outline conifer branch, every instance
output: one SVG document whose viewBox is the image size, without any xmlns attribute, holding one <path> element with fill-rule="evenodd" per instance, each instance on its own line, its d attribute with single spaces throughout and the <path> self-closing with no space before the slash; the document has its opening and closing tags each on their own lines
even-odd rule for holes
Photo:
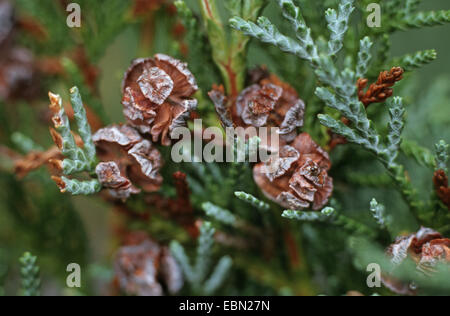
<svg viewBox="0 0 450 316">
<path fill-rule="evenodd" d="M 181 267 L 184 275 L 196 295 L 211 295 L 219 289 L 223 284 L 232 266 L 232 261 L 230 257 L 226 256 L 222 257 L 216 266 L 212 269 L 211 259 L 212 255 L 212 248 L 214 244 L 214 238 L 215 230 L 209 222 L 203 222 L 200 230 L 200 234 L 197 247 L 195 264 L 192 266 L 189 259 L 186 254 L 183 247 L 176 241 L 172 241 L 170 246 L 171 252 Z M 207 275 L 212 270 L 213 272 L 207 280 Z"/>
<path fill-rule="evenodd" d="M 328 9 L 325 14 L 325 17 L 328 23 L 328 29 L 330 30 L 331 36 L 328 44 L 329 50 L 329 55 L 335 55 L 342 49 L 343 45 L 344 36 L 348 29 L 349 18 L 354 9 L 353 4 L 354 0 L 346 0 L 339 3 L 339 9 L 338 13 L 333 9 Z"/>
<path fill-rule="evenodd" d="M 450 10 L 441 10 L 437 11 L 421 12 L 414 14 L 406 16 L 404 20 L 397 24 L 396 27 L 399 29 L 415 28 L 430 27 L 434 26 L 443 25 L 450 22 Z"/>
<path fill-rule="evenodd" d="M 419 51 L 413 54 L 408 54 L 404 56 L 398 58 L 392 59 L 394 60 L 388 64 L 394 65 L 398 65 L 406 71 L 411 71 L 423 67 L 423 66 L 432 62 L 437 59 L 437 53 L 434 49 L 430 49 L 432 50 Z"/>
<path fill-rule="evenodd" d="M 388 220 L 385 213 L 385 209 L 384 205 L 380 204 L 375 200 L 377 199 L 372 199 L 371 203 L 370 204 L 370 210 L 373 217 L 377 222 L 379 226 L 383 229 L 388 225 Z"/>
<path fill-rule="evenodd" d="M 244 87 L 246 60 L 246 52 L 249 39 L 232 29 L 229 37 L 223 23 L 217 8 L 216 0 L 199 0 L 202 14 L 206 27 L 208 36 L 211 46 L 214 60 L 221 72 L 228 94 L 235 97 Z M 244 19 L 255 20 L 259 13 L 266 4 L 267 0 L 250 0 L 246 1 L 234 0 L 229 0 L 227 3 L 230 11 L 234 13 L 240 13 L 239 17 Z"/>
<path fill-rule="evenodd" d="M 435 148 L 436 152 L 436 170 L 443 170 L 447 173 L 448 172 L 447 165 L 447 164 L 449 160 L 449 145 L 443 140 L 440 141 L 440 142 L 436 144 Z"/>
<path fill-rule="evenodd" d="M 432 152 L 426 148 L 422 147 L 413 141 L 404 139 L 400 146 L 401 151 L 407 156 L 412 158 L 418 163 L 423 166 L 433 169 L 436 167 L 436 161 L 434 156 Z"/>
<path fill-rule="evenodd" d="M 236 225 L 237 221 L 236 217 L 229 211 L 219 207 L 209 202 L 207 202 L 202 204 L 202 207 L 205 212 L 207 216 L 211 217 L 220 222 L 227 225 L 234 226 Z"/>
<path fill-rule="evenodd" d="M 376 237 L 376 232 L 367 226 L 355 220 L 341 214 L 340 214 L 330 207 L 327 207 L 320 212 L 307 212 L 299 211 L 287 210 L 283 212 L 282 217 L 289 219 L 294 220 L 305 222 L 329 223 L 330 224 L 341 227 L 349 232 L 363 235 L 372 238 Z"/>
<path fill-rule="evenodd" d="M 282 215 L 282 217 L 289 219 L 294 220 L 305 222 L 325 222 L 330 221 L 334 218 L 335 212 L 335 210 L 331 208 L 326 208 L 320 212 L 309 212 L 289 210 L 285 210 Z"/>
<path fill-rule="evenodd" d="M 266 203 L 262 201 L 251 195 L 244 192 L 236 192 L 234 193 L 237 198 L 243 201 L 248 203 L 258 209 L 262 211 L 268 211 L 270 208 L 269 204 Z"/>
<path fill-rule="evenodd" d="M 91 131 L 78 89 L 75 86 L 70 92 L 75 120 L 77 124 L 79 134 L 83 144 L 83 148 L 78 145 L 72 133 L 69 121 L 62 104 L 61 96 L 49 93 L 51 103 L 50 108 L 53 113 L 52 119 L 55 129 L 51 129 L 51 134 L 56 145 L 60 148 L 63 155 L 68 158 L 61 160 L 52 160 L 51 163 L 65 175 L 71 175 L 84 172 L 90 173 L 94 173 L 97 162 L 95 146 L 92 140 Z M 81 181 L 61 176 L 63 177 L 52 177 L 57 184 L 62 192 L 67 192 L 77 196 L 81 194 L 88 195 L 96 193 L 101 190 L 101 186 L 98 180 L 94 179 L 87 181 Z"/>
<path fill-rule="evenodd" d="M 40 290 L 41 282 L 39 274 L 40 274 L 40 269 L 37 263 L 37 257 L 32 255 L 28 251 L 19 259 L 21 266 L 20 272 L 21 276 L 21 294 L 24 296 L 40 296 Z"/>
<path fill-rule="evenodd" d="M 41 146 L 35 142 L 29 137 L 19 132 L 14 132 L 11 136 L 11 140 L 18 149 L 23 153 L 28 153 L 32 151 L 42 151 L 44 150 L 42 146 Z"/>
</svg>

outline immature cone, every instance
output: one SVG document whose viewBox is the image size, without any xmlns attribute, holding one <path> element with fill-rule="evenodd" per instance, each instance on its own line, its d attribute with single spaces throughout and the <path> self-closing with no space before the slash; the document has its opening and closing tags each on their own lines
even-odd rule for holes
<svg viewBox="0 0 450 316">
<path fill-rule="evenodd" d="M 135 194 L 141 191 L 133 185 L 140 187 L 144 192 L 154 192 L 159 190 L 163 180 L 159 172 L 163 163 L 161 155 L 151 142 L 143 138 L 133 127 L 126 125 L 114 125 L 101 129 L 93 136 L 93 140 L 96 145 L 98 157 L 104 162 L 97 165 L 96 172 L 103 187 L 110 189 L 111 195 L 116 198 L 123 199 L 129 198 L 130 194 Z"/>
<path fill-rule="evenodd" d="M 266 163 L 261 163 L 255 166 L 253 170 L 254 180 L 268 198 L 286 208 L 296 210 L 311 208 L 317 211 L 326 205 L 332 193 L 333 187 L 333 183 L 332 178 L 328 176 L 328 170 L 332 167 L 328 154 L 315 143 L 308 133 L 302 133 L 294 139 L 292 143 L 281 148 L 279 153 L 279 157 L 272 159 Z"/>
<path fill-rule="evenodd" d="M 174 129 L 185 125 L 190 116 L 190 112 L 195 109 L 197 105 L 197 101 L 191 98 L 198 89 L 194 76 L 188 69 L 186 64 L 169 56 L 158 54 L 153 58 L 138 59 L 133 62 L 131 66 L 125 74 L 122 88 L 123 96 L 122 103 L 124 107 L 124 114 L 130 124 L 137 128 L 140 132 L 151 134 L 154 142 L 158 142 L 161 138 L 161 143 L 166 146 L 171 145 L 171 134 Z"/>
<path fill-rule="evenodd" d="M 293 88 L 287 84 L 281 81 L 275 76 L 269 76 L 271 77 L 260 80 L 258 84 L 254 84 L 242 91 L 236 100 L 228 100 L 224 94 L 224 88 L 215 86 L 209 94 L 224 125 L 228 127 L 233 125 L 244 127 L 279 127 L 279 133 L 282 141 L 289 142 L 293 140 L 297 134 L 296 129 L 303 126 L 303 121 L 305 105 Z"/>
<path fill-rule="evenodd" d="M 118 250 L 115 260 L 115 273 L 120 289 L 128 295 L 147 296 L 163 296 L 165 287 L 168 293 L 172 295 L 177 293 L 182 287 L 184 282 L 182 273 L 176 261 L 172 256 L 169 249 L 160 245 L 151 239 L 143 232 L 136 232 L 129 235 L 125 245 Z"/>
<path fill-rule="evenodd" d="M 407 236 L 400 237 L 387 249 L 387 254 L 395 265 L 399 265 L 406 260 L 413 260 L 417 266 L 417 269 L 427 275 L 431 274 L 438 263 L 443 263 L 448 264 L 450 269 L 450 239 L 444 238 L 440 233 L 428 228 L 422 227 L 417 233 Z M 417 294 L 417 289 L 410 286 L 388 275 L 383 275 L 383 284 L 394 292 L 405 295 L 413 295 Z"/>
</svg>

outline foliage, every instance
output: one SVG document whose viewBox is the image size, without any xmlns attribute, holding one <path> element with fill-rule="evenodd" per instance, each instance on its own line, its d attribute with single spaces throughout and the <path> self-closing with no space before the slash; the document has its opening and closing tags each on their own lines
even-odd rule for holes
<svg viewBox="0 0 450 316">
<path fill-rule="evenodd" d="M 51 108 L 54 113 L 53 120 L 56 132 L 51 134 L 60 148 L 63 155 L 68 157 L 61 162 L 56 162 L 59 164 L 63 174 L 67 176 L 83 172 L 93 173 L 97 164 L 95 145 L 92 140 L 92 136 L 90 126 L 88 122 L 85 110 L 77 87 L 73 87 L 70 92 L 74 113 L 74 117 L 77 124 L 79 134 L 83 142 L 83 149 L 77 145 L 71 130 L 69 120 L 66 114 L 63 106 L 61 96 L 50 94 Z M 60 187 L 62 192 L 68 192 L 74 195 L 84 195 L 93 194 L 99 192 L 101 188 L 101 184 L 96 179 L 81 181 L 63 176 L 60 180 L 56 178 L 56 181 Z"/>
<path fill-rule="evenodd" d="M 222 257 L 214 268 L 212 268 L 211 261 L 213 242 L 215 230 L 209 222 L 204 222 L 200 229 L 200 235 L 198 239 L 198 244 L 196 253 L 195 266 L 191 265 L 183 247 L 178 242 L 174 241 L 172 242 L 170 247 L 173 254 L 181 266 L 183 273 L 194 292 L 198 295 L 211 295 L 215 293 L 223 283 L 232 265 L 232 261 L 230 257 L 226 256 Z M 213 271 L 209 278 L 206 278 L 209 271 Z"/>
<path fill-rule="evenodd" d="M 37 257 L 32 255 L 27 251 L 20 259 L 21 267 L 21 271 L 20 269 L 22 279 L 21 284 L 22 285 L 21 292 L 23 296 L 40 296 L 40 289 L 41 281 L 39 276 L 40 270 L 39 266 L 37 266 Z"/>
</svg>

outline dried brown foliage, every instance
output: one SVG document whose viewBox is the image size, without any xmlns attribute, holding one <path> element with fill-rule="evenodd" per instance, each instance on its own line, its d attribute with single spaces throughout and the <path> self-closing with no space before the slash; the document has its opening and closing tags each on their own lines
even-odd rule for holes
<svg viewBox="0 0 450 316">
<path fill-rule="evenodd" d="M 433 181 L 437 195 L 441 200 L 447 207 L 450 211 L 450 188 L 448 184 L 448 177 L 444 171 L 442 170 L 437 170 L 434 174 Z"/>
<path fill-rule="evenodd" d="M 64 158 L 61 153 L 60 149 L 55 146 L 43 152 L 39 151 L 33 151 L 15 161 L 14 171 L 18 178 L 23 178 L 31 172 L 38 169 L 43 166 L 46 165 L 50 167 L 53 167 L 56 171 L 62 168 L 56 165 L 52 162 L 59 161 Z"/>
</svg>

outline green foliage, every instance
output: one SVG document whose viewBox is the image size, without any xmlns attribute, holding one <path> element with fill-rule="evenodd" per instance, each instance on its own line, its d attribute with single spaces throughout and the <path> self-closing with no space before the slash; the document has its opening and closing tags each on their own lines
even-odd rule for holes
<svg viewBox="0 0 450 316">
<path fill-rule="evenodd" d="M 248 203 L 258 209 L 262 211 L 268 211 L 270 208 L 269 204 L 266 203 L 258 199 L 250 194 L 248 194 L 244 192 L 235 192 L 235 196 L 239 199 Z"/>
<path fill-rule="evenodd" d="M 358 99 L 355 83 L 358 76 L 363 75 L 367 69 L 367 63 L 370 59 L 371 40 L 367 37 L 361 40 L 356 72 L 347 67 L 340 69 L 328 54 L 319 51 L 311 36 L 311 31 L 306 25 L 298 7 L 291 1 L 279 1 L 284 17 L 289 21 L 296 31 L 297 41 L 281 34 L 271 22 L 265 18 L 258 19 L 258 25 L 236 17 L 230 21 L 231 25 L 249 35 L 257 38 L 264 42 L 273 44 L 284 51 L 292 53 L 303 59 L 309 61 L 321 83 L 329 87 L 318 87 L 315 94 L 329 107 L 338 111 L 353 123 L 354 129 L 328 115 L 320 114 L 318 117 L 320 122 L 336 134 L 343 136 L 349 141 L 357 144 L 374 153 L 386 167 L 396 182 L 406 201 L 417 214 L 422 204 L 418 199 L 417 195 L 410 182 L 404 175 L 404 168 L 396 162 L 404 123 L 403 119 L 404 111 L 401 98 L 396 98 L 390 104 L 390 111 L 391 119 L 389 123 L 389 132 L 386 144 L 381 141 L 382 137 L 376 129 L 374 124 L 368 117 L 364 106 Z M 352 10 L 352 1 L 341 0 L 342 16 L 348 20 Z M 337 45 L 329 42 L 329 48 Z"/>
<path fill-rule="evenodd" d="M 418 163 L 423 166 L 433 169 L 435 168 L 436 164 L 435 158 L 431 151 L 426 148 L 422 147 L 415 142 L 410 140 L 404 140 L 401 144 L 401 151 L 406 155 L 414 159 Z"/>
<path fill-rule="evenodd" d="M 329 8 L 325 13 L 325 18 L 326 18 L 331 35 L 328 45 L 329 49 L 329 54 L 334 55 L 338 53 L 343 47 L 344 36 L 348 29 L 349 18 L 354 9 L 353 5 L 353 0 L 347 0 L 345 1 L 341 1 L 339 5 L 339 12 L 336 12 L 336 10 Z"/>
<path fill-rule="evenodd" d="M 298 221 L 315 222 L 324 222 L 329 221 L 333 218 L 335 214 L 335 210 L 331 208 L 326 208 L 320 212 L 307 212 L 299 211 L 287 210 L 283 212 L 282 217 L 289 219 L 298 220 Z"/>
<path fill-rule="evenodd" d="M 96 151 L 94 143 L 93 144 L 91 129 L 87 119 L 87 115 L 82 102 L 81 96 L 77 87 L 73 87 L 70 91 L 72 107 L 74 112 L 74 116 L 77 126 L 79 135 L 83 141 L 83 150 L 85 154 L 86 162 L 87 169 L 84 171 L 92 171 L 96 164 Z"/>
<path fill-rule="evenodd" d="M 347 175 L 347 181 L 352 184 L 356 186 L 365 187 L 372 187 L 377 188 L 392 187 L 394 182 L 390 176 L 386 174 L 372 174 L 351 172 L 349 171 Z"/>
<path fill-rule="evenodd" d="M 406 71 L 411 71 L 421 67 L 432 62 L 437 59 L 437 52 L 434 50 L 425 50 L 423 51 L 419 51 L 413 54 L 408 54 L 404 56 L 395 59 L 391 62 L 389 64 L 398 66 L 402 67 Z"/>
<path fill-rule="evenodd" d="M 69 120 L 62 105 L 62 98 L 58 95 L 51 95 L 52 106 L 57 107 L 54 119 L 55 128 L 61 138 L 61 150 L 63 155 L 68 158 L 62 161 L 62 170 L 65 175 L 72 175 L 77 173 L 86 172 L 93 173 L 97 164 L 96 152 L 92 137 L 91 131 L 83 104 L 77 87 L 73 87 L 70 91 L 71 98 L 74 115 L 79 134 L 83 142 L 83 148 L 78 147 L 71 130 Z M 87 195 L 99 192 L 101 188 L 99 181 L 95 179 L 88 181 L 81 181 L 62 177 L 63 186 L 61 190 L 76 195 Z"/>
<path fill-rule="evenodd" d="M 89 87 L 87 86 L 81 70 L 79 68 L 71 59 L 64 57 L 61 61 L 62 65 L 67 73 L 68 74 L 66 82 L 70 86 L 76 85 L 74 86 L 79 87 L 79 93 L 83 95 L 86 102 L 93 111 L 101 120 L 105 124 L 109 122 L 109 119 L 99 98 L 94 95 Z"/>
<path fill-rule="evenodd" d="M 373 44 L 369 37 L 366 37 L 361 40 L 360 45 L 360 49 L 358 53 L 358 56 L 356 68 L 356 77 L 359 78 L 364 78 L 367 73 L 370 63 L 372 56 L 370 52 Z"/>
<path fill-rule="evenodd" d="M 5 294 L 5 290 L 4 288 L 5 284 L 5 280 L 8 273 L 8 265 L 6 260 L 6 256 L 4 252 L 4 249 L 0 249 L 0 297 L 4 296 Z"/>
<path fill-rule="evenodd" d="M 212 270 L 212 249 L 214 242 L 214 238 L 215 230 L 209 222 L 204 222 L 200 229 L 200 235 L 198 241 L 195 264 L 194 266 L 191 265 L 183 247 L 178 242 L 174 241 L 171 243 L 170 248 L 173 255 L 181 266 L 184 276 L 192 288 L 193 291 L 198 295 L 211 295 L 217 291 L 222 285 L 232 265 L 232 261 L 230 257 L 226 256 L 222 257 L 214 268 Z M 209 271 L 213 271 L 208 279 L 206 279 Z"/>
<path fill-rule="evenodd" d="M 117 0 L 99 1 L 80 0 L 76 2 L 80 5 L 83 15 L 83 22 L 81 22 L 86 24 L 81 28 L 81 35 L 88 54 L 91 61 L 94 62 L 98 61 L 107 48 L 109 43 L 115 38 L 126 25 L 126 13 L 130 6 L 130 2 L 128 1 Z"/>
<path fill-rule="evenodd" d="M 30 152 L 31 151 L 42 151 L 43 149 L 40 145 L 36 144 L 32 139 L 23 134 L 19 132 L 16 132 L 11 135 L 11 140 L 14 144 L 21 152 L 26 153 Z"/>
<path fill-rule="evenodd" d="M 0 185 L 4 188 L 0 193 L 0 200 L 5 201 L 0 208 L 2 217 L 0 237 L 3 241 L 1 252 L 7 256 L 0 256 L 0 265 L 10 267 L 7 280 L 10 280 L 17 265 L 17 257 L 22 255 L 20 249 L 29 249 L 34 253 L 40 254 L 42 268 L 47 275 L 51 275 L 55 280 L 64 280 L 67 276 L 65 270 L 68 262 L 76 262 L 83 266 L 87 264 L 88 246 L 88 239 L 83 221 L 68 197 L 60 194 L 55 188 L 46 171 L 40 170 L 29 175 L 26 181 L 20 181 L 13 175 L 8 175 L 0 172 Z M 14 235 L 14 243 L 4 242 L 10 239 Z M 6 287 L 7 294 L 12 294 L 10 290 Z"/>
<path fill-rule="evenodd" d="M 433 26 L 442 25 L 450 22 L 450 10 L 438 10 L 440 11 L 421 12 L 407 16 L 399 23 L 394 28 L 404 29 L 409 28 L 416 28 L 429 27 Z"/>
<path fill-rule="evenodd" d="M 73 195 L 90 195 L 98 193 L 100 191 L 102 187 L 98 180 L 95 179 L 91 180 L 86 180 L 82 181 L 74 179 L 70 179 L 66 177 L 62 177 L 62 181 L 63 181 L 65 185 L 64 192 L 68 192 L 72 194 Z"/>
<path fill-rule="evenodd" d="M 218 8 L 218 0 L 199 0 L 202 15 L 211 47 L 214 60 L 221 73 L 228 93 L 232 94 L 236 94 L 244 88 L 245 73 L 246 67 L 246 56 L 247 46 L 249 39 L 238 32 L 231 30 L 229 33 L 223 24 Z M 226 6 L 230 13 L 237 15 L 245 19 L 254 20 L 267 3 L 267 0 L 255 0 L 251 1 L 239 0 L 226 0 Z"/>
<path fill-rule="evenodd" d="M 299 28 L 299 32 L 304 32 L 307 36 L 301 39 L 301 45 L 294 40 L 280 33 L 280 32 L 267 18 L 263 17 L 258 18 L 257 23 L 248 22 L 239 17 L 235 17 L 230 20 L 230 25 L 234 28 L 240 30 L 245 34 L 256 38 L 265 43 L 271 44 L 276 46 L 285 52 L 293 54 L 303 59 L 313 62 L 313 60 L 317 60 L 317 53 L 316 48 L 310 36 L 310 29 L 302 29 L 303 25 L 299 22 L 296 22 L 296 26 Z"/>
<path fill-rule="evenodd" d="M 372 238 L 376 236 L 376 232 L 364 224 L 348 217 L 337 212 L 332 207 L 328 207 L 319 212 L 310 212 L 296 211 L 288 210 L 283 212 L 282 216 L 288 219 L 300 221 L 305 222 L 326 222 L 330 224 L 335 225 L 344 229 L 353 234 L 359 234 Z"/>
<path fill-rule="evenodd" d="M 192 11 L 183 0 L 178 0 L 173 3 L 177 6 L 177 11 L 186 30 L 186 34 L 184 39 L 185 43 L 189 43 L 189 47 L 187 59 L 189 67 L 195 76 L 198 82 L 200 87 L 210 87 L 217 82 L 217 77 L 214 71 L 204 72 L 206 63 L 210 68 L 214 67 L 211 57 L 210 47 L 205 44 L 206 39 L 201 29 L 201 25 L 197 20 Z"/>
<path fill-rule="evenodd" d="M 28 251 L 20 258 L 21 270 L 20 268 L 21 278 L 21 294 L 24 296 L 40 296 L 40 290 L 41 282 L 39 274 L 40 274 L 40 269 L 37 263 L 37 257 L 32 255 Z"/>
<path fill-rule="evenodd" d="M 440 142 L 436 144 L 436 167 L 438 170 L 440 169 L 445 171 L 446 172 L 448 171 L 447 166 L 447 164 L 449 160 L 449 145 L 443 140 L 440 141 Z"/>
<path fill-rule="evenodd" d="M 399 147 L 401 140 L 401 134 L 404 124 L 403 118 L 404 114 L 402 99 L 397 97 L 390 103 L 390 114 L 391 118 L 388 125 L 389 131 L 386 143 L 381 142 L 382 137 L 378 132 L 373 124 L 368 118 L 363 105 L 358 101 L 356 97 L 334 95 L 328 90 L 324 88 L 317 88 L 316 92 L 318 97 L 322 99 L 328 106 L 339 111 L 354 124 L 355 130 L 328 115 L 319 115 L 318 117 L 320 122 L 329 128 L 335 133 L 346 137 L 348 141 L 355 143 L 374 153 L 385 166 L 397 184 L 405 199 L 413 210 L 418 213 L 422 203 L 418 199 L 417 195 L 410 182 L 405 176 L 403 166 L 397 163 L 396 159 L 398 155 Z M 334 91 L 340 91 L 343 87 L 336 87 Z M 349 103 L 344 101 L 348 97 Z"/>
<path fill-rule="evenodd" d="M 30 38 L 26 38 L 26 42 L 33 46 L 38 53 L 45 54 L 54 55 L 62 52 L 69 48 L 73 47 L 74 43 L 70 33 L 70 29 L 66 26 L 66 18 L 64 10 L 57 1 L 49 0 L 38 1 L 17 0 L 16 2 L 20 11 L 35 18 L 45 29 L 45 40 L 43 41 L 35 40 Z"/>
<path fill-rule="evenodd" d="M 202 207 L 205 212 L 207 216 L 211 217 L 220 222 L 227 225 L 234 226 L 236 225 L 237 220 L 235 216 L 229 211 L 219 207 L 209 202 L 205 202 L 207 203 L 203 203 Z"/>
<path fill-rule="evenodd" d="M 396 168 L 396 160 L 398 156 L 400 145 L 402 140 L 401 135 L 403 131 L 405 122 L 405 110 L 402 99 L 398 97 L 394 97 L 390 103 L 389 101 L 389 106 L 390 120 L 388 126 L 387 149 L 388 153 L 387 156 L 389 157 L 388 166 L 389 169 Z"/>
<path fill-rule="evenodd" d="M 385 205 L 380 204 L 375 200 L 377 199 L 373 199 L 370 203 L 370 210 L 373 217 L 381 228 L 384 229 L 390 224 L 390 219 L 386 214 L 386 210 L 384 206 Z"/>
</svg>

